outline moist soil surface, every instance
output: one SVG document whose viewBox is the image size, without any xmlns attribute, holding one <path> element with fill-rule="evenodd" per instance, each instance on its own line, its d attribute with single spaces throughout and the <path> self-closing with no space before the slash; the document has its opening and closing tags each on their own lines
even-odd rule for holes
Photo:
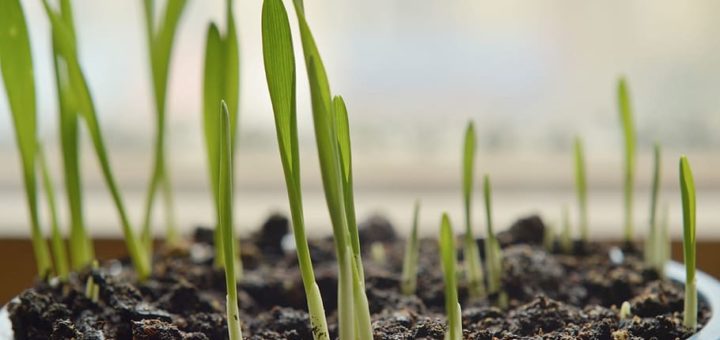
<svg viewBox="0 0 720 340">
<path fill-rule="evenodd" d="M 544 225 L 538 217 L 520 219 L 498 237 L 503 247 L 503 286 L 509 306 L 504 310 L 495 306 L 496 296 L 478 300 L 469 299 L 463 276 L 458 280 L 462 311 L 463 335 L 464 339 L 685 339 L 693 333 L 682 326 L 683 289 L 680 284 L 663 279 L 643 263 L 637 246 L 616 247 L 610 244 L 575 244 L 572 253 L 564 254 L 556 248 L 548 252 L 542 245 Z M 104 262 L 98 269 L 73 274 L 68 283 L 42 282 L 23 292 L 8 307 L 16 339 L 226 339 L 224 271 L 213 267 L 213 237 L 211 229 L 198 228 L 186 245 L 156 250 L 152 278 L 138 283 L 127 259 Z M 443 339 L 446 328 L 444 313 L 444 291 L 437 241 L 429 238 L 420 240 L 420 257 L 416 295 L 404 296 L 399 289 L 404 243 L 396 234 L 391 224 L 379 217 L 373 217 L 360 225 L 360 237 L 363 250 L 367 291 L 375 339 Z M 304 293 L 294 250 L 286 246 L 294 245 L 286 217 L 274 215 L 251 237 L 240 242 L 244 274 L 238 285 L 243 335 L 250 339 L 312 339 Z M 333 240 L 329 237 L 309 240 L 317 283 L 321 290 L 332 338 L 337 338 L 336 317 L 337 292 L 336 269 Z M 99 286 L 98 301 L 94 302 L 85 297 L 85 283 L 90 276 Z M 619 318 L 619 307 L 625 300 L 631 304 L 632 317 Z M 711 315 L 707 305 L 701 300 L 699 322 L 702 326 Z M 462 251 L 458 248 L 458 268 L 462 268 Z M 479 238 L 478 243 L 483 254 L 483 242 Z"/>
</svg>

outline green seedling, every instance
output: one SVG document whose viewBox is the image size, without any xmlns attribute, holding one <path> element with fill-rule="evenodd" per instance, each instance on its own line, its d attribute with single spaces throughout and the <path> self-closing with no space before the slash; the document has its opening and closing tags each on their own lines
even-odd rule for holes
<svg viewBox="0 0 720 340">
<path fill-rule="evenodd" d="M 632 317 L 631 305 L 628 301 L 624 301 L 621 306 L 619 314 L 620 319 L 628 319 Z"/>
<path fill-rule="evenodd" d="M 186 4 L 187 0 L 170 0 L 165 4 L 160 24 L 156 26 L 155 17 L 155 0 L 143 0 L 146 31 L 151 69 L 156 118 L 156 126 L 154 152 L 154 163 L 146 199 L 142 228 L 142 241 L 148 253 L 152 253 L 151 216 L 156 193 L 160 186 L 163 188 L 167 229 L 166 234 L 166 239 L 169 244 L 175 244 L 179 240 L 175 225 L 172 189 L 165 151 L 165 121 L 168 76 L 172 50 L 175 38 L 175 33 Z"/>
<path fill-rule="evenodd" d="M 294 1 L 310 88 L 314 128 L 324 191 L 333 229 L 338 265 L 338 314 L 340 338 L 345 339 L 355 338 L 372 339 L 372 330 L 369 309 L 365 292 L 361 261 L 354 251 L 353 239 L 351 234 L 356 233 L 356 226 L 350 225 L 352 221 L 348 221 L 348 208 L 352 208 L 352 184 L 350 172 L 350 163 L 349 136 L 343 136 L 349 132 L 340 126 L 345 114 L 344 103 L 341 97 L 332 97 L 326 72 L 312 34 L 306 20 L 301 1 Z M 346 138 L 348 143 L 344 145 Z"/>
<path fill-rule="evenodd" d="M 417 285 L 417 269 L 419 257 L 418 229 L 420 205 L 420 201 L 416 200 L 414 208 L 412 229 L 406 243 L 403 264 L 401 283 L 401 290 L 404 295 L 412 295 L 415 293 Z"/>
<path fill-rule="evenodd" d="M 617 90 L 620 118 L 623 131 L 625 146 L 624 195 L 625 223 L 624 224 L 624 239 L 629 246 L 634 238 L 633 223 L 633 194 L 635 166 L 635 149 L 636 139 L 635 130 L 632 113 L 632 109 L 629 91 L 624 78 L 619 79 Z"/>
<path fill-rule="evenodd" d="M 55 263 L 55 271 L 60 280 L 64 282 L 68 280 L 69 269 L 68 260 L 63 236 L 60 230 L 56 203 L 55 200 L 55 192 L 54 187 L 42 146 L 39 142 L 37 148 L 37 156 L 43 180 L 43 184 L 48 208 L 50 214 L 51 226 L 51 248 Z"/>
<path fill-rule="evenodd" d="M 68 80 L 73 93 L 73 104 L 83 121 L 90 135 L 105 180 L 119 215 L 126 243 L 130 256 L 140 280 L 145 280 L 150 274 L 150 257 L 142 246 L 140 240 L 136 237 L 126 212 L 124 204 L 113 175 L 96 112 L 90 91 L 79 63 L 76 41 L 70 13 L 66 12 L 70 6 L 61 6 L 60 12 L 56 12 L 46 0 L 42 0 L 45 10 L 51 22 L 54 42 L 58 56 L 67 69 Z"/>
<path fill-rule="evenodd" d="M 88 276 L 86 283 L 85 290 L 85 296 L 90 300 L 95 303 L 97 303 L 99 299 L 99 285 L 95 283 L 93 277 L 93 273 L 91 272 Z M 97 260 L 93 260 L 91 267 L 92 271 L 95 271 L 99 268 L 99 264 Z"/>
<path fill-rule="evenodd" d="M 572 233 L 570 224 L 569 209 L 567 205 L 564 205 L 562 209 L 562 229 L 560 241 L 560 247 L 563 253 L 567 254 L 571 254 L 573 250 L 572 237 Z"/>
<path fill-rule="evenodd" d="M 502 252 L 500 246 L 493 229 L 492 208 L 492 192 L 489 175 L 484 175 L 483 188 L 485 203 L 487 223 L 487 234 L 485 240 L 486 264 L 488 275 L 488 293 L 498 295 L 498 303 L 503 309 L 506 305 L 506 297 L 502 289 Z"/>
<path fill-rule="evenodd" d="M 36 153 L 36 109 L 35 88 L 32 58 L 28 31 L 23 10 L 18 0 L 0 1 L 0 68 L 10 109 L 12 115 L 16 140 L 22 162 L 23 176 L 27 203 L 30 215 L 32 243 L 39 277 L 44 279 L 52 270 L 52 265 L 48 248 L 41 229 L 38 214 L 35 167 Z"/>
<path fill-rule="evenodd" d="M 463 193 L 465 220 L 465 227 L 464 247 L 466 263 L 465 267 L 468 283 L 468 289 L 471 297 L 478 299 L 484 297 L 486 294 L 484 283 L 483 270 L 478 247 L 474 235 L 472 228 L 472 201 L 474 182 L 474 170 L 476 143 L 474 124 L 472 121 L 467 124 L 464 141 L 463 164 Z"/>
<path fill-rule="evenodd" d="M 583 243 L 587 243 L 589 231 L 588 220 L 587 193 L 587 188 L 586 171 L 582 140 L 576 136 L 574 144 L 575 175 L 576 191 L 578 202 L 580 233 L 580 238 Z"/>
<path fill-rule="evenodd" d="M 683 212 L 683 250 L 686 274 L 685 286 L 684 309 L 684 316 L 683 320 L 684 326 L 694 331 L 697 327 L 698 301 L 695 272 L 696 268 L 696 203 L 695 186 L 691 168 L 686 156 L 681 156 L 679 164 L 681 193 Z"/>
<path fill-rule="evenodd" d="M 210 24 L 207 31 L 205 55 L 203 90 L 204 130 L 209 168 L 211 189 L 213 196 L 213 200 L 217 207 L 218 193 L 218 171 L 215 167 L 218 162 L 218 152 L 216 138 L 220 131 L 217 118 L 217 103 L 224 99 L 227 104 L 230 117 L 231 149 L 233 156 L 237 138 L 236 132 L 239 103 L 239 53 L 238 42 L 233 11 L 233 0 L 226 0 L 226 13 L 227 29 L 223 36 L 214 22 Z M 216 251 L 215 262 L 216 267 L 221 268 L 224 263 L 224 256 L 222 251 Z M 242 276 L 242 266 L 238 254 L 235 254 L 235 262 L 238 267 L 237 274 Z M 222 244 L 221 233 L 216 227 L 215 238 L 215 244 Z"/>
<path fill-rule="evenodd" d="M 663 227 L 659 225 L 657 218 L 657 209 L 658 197 L 660 189 L 661 167 L 661 150 L 659 144 L 655 144 L 654 149 L 654 160 L 649 219 L 649 230 L 645 248 L 645 260 L 650 265 L 662 276 L 664 272 L 664 268 L 666 261 L 664 254 L 664 238 L 668 234 L 662 230 Z"/>
<path fill-rule="evenodd" d="M 456 278 L 456 263 L 454 235 L 451 223 L 447 213 L 443 213 L 440 227 L 439 244 L 440 249 L 443 274 L 445 285 L 445 305 L 448 323 L 447 331 L 445 335 L 445 340 L 458 340 L 462 339 L 462 329 L 461 310 L 458 298 Z"/>
<path fill-rule="evenodd" d="M 276 131 L 281 161 L 283 168 L 288 195 L 297 255 L 307 303 L 314 340 L 329 340 L 329 333 L 320 291 L 316 282 L 305 232 L 302 199 L 296 105 L 296 76 L 292 37 L 287 13 L 282 0 L 264 0 L 262 12 L 262 31 L 263 53 L 266 77 L 274 114 Z"/>
<path fill-rule="evenodd" d="M 233 258 L 235 253 L 235 238 L 231 212 L 233 205 L 233 161 L 232 148 L 231 125 L 228 109 L 224 101 L 222 101 L 219 121 L 220 131 L 218 140 L 217 141 L 219 154 L 217 168 L 219 172 L 218 176 L 219 190 L 217 213 L 219 217 L 219 227 L 222 233 L 222 250 L 226 258 Z M 224 264 L 227 292 L 227 302 L 226 306 L 229 337 L 230 340 L 241 340 L 242 336 L 239 318 L 239 311 L 237 293 L 236 273 L 235 272 L 236 268 L 234 263 L 227 261 Z"/>
<path fill-rule="evenodd" d="M 555 229 L 552 224 L 547 224 L 545 225 L 543 238 L 543 245 L 545 249 L 548 253 L 552 253 L 554 251 L 555 247 L 556 236 L 555 233 Z"/>
</svg>

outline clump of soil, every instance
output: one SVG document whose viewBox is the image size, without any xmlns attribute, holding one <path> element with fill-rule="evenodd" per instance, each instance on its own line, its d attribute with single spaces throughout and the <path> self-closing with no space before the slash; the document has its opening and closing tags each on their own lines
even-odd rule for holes
<svg viewBox="0 0 720 340">
<path fill-rule="evenodd" d="M 611 262 L 610 252 L 620 251 L 607 244 L 580 244 L 573 255 L 545 251 L 541 244 L 544 225 L 538 217 L 520 220 L 499 236 L 503 249 L 503 287 L 510 305 L 503 311 L 487 300 L 470 301 L 463 280 L 459 280 L 464 339 L 686 339 L 692 332 L 682 326 L 683 288 L 677 283 L 658 278 L 658 274 L 643 264 L 637 252 L 620 253 L 621 261 Z M 153 260 L 153 276 L 145 282 L 138 282 L 127 260 L 106 262 L 98 270 L 76 273 L 67 283 L 39 282 L 8 305 L 16 339 L 227 339 L 224 308 L 225 298 L 224 271 L 212 267 L 213 239 L 211 230 L 198 228 L 190 242 L 183 247 L 161 250 Z M 379 217 L 360 224 L 364 252 L 373 242 L 385 247 L 386 261 L 378 264 L 365 255 L 366 286 L 376 339 L 443 339 L 445 328 L 443 283 L 436 240 L 421 239 L 417 294 L 410 296 L 401 295 L 399 288 L 404 242 L 398 239 L 390 223 Z M 302 284 L 294 251 L 283 248 L 283 239 L 289 230 L 287 218 L 275 214 L 255 234 L 241 244 L 245 275 L 238 285 L 243 333 L 249 339 L 312 339 Z M 332 338 L 336 338 L 337 280 L 332 238 L 310 240 L 311 253 L 315 267 L 316 278 L 322 294 Z M 84 296 L 84 285 L 89 275 L 100 286 L 99 299 L 95 303 Z M 619 319 L 619 307 L 625 300 L 630 303 L 633 317 Z M 699 322 L 702 326 L 711 315 L 707 305 L 701 301 Z"/>
</svg>

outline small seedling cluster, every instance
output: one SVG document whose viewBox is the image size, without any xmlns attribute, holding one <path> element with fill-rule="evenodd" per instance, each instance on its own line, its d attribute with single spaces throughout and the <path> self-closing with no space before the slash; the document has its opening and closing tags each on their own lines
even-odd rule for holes
<svg viewBox="0 0 720 340">
<path fill-rule="evenodd" d="M 93 99 L 78 57 L 78 45 L 70 0 L 60 0 L 57 10 L 46 0 L 42 3 L 51 24 L 53 60 L 58 98 L 59 125 L 65 187 L 69 204 L 70 250 L 67 255 L 56 204 L 53 181 L 37 134 L 35 86 L 29 36 L 20 0 L 2 0 L 0 4 L 0 67 L 12 116 L 22 167 L 33 245 L 39 278 L 46 279 L 53 275 L 64 281 L 76 271 L 90 268 L 94 273 L 87 278 L 85 294 L 90 301 L 98 302 L 99 286 L 93 279 L 99 266 L 83 218 L 82 185 L 79 162 L 79 128 L 84 127 L 89 134 L 103 177 L 115 205 L 130 256 L 139 280 L 148 279 L 152 269 L 152 210 L 157 191 L 163 189 L 168 244 L 177 244 L 171 186 L 165 151 L 166 102 L 170 59 L 176 31 L 187 0 L 168 0 L 157 24 L 153 0 L 143 0 L 155 104 L 156 126 L 154 159 L 139 238 L 130 222 L 110 164 Z M 341 339 L 373 339 L 355 209 L 352 158 L 348 110 L 342 97 L 331 93 L 328 77 L 306 17 L 302 0 L 293 0 L 311 96 L 312 114 L 323 187 L 333 232 L 338 269 L 338 334 Z M 226 0 L 226 29 L 223 34 L 214 23 L 209 25 L 205 49 L 203 100 L 204 129 L 211 191 L 215 209 L 215 265 L 225 271 L 229 339 L 242 339 L 239 315 L 237 280 L 242 279 L 242 267 L 233 226 L 233 175 L 239 95 L 239 53 L 232 0 Z M 305 231 L 302 197 L 296 103 L 296 60 L 288 14 L 282 0 L 264 0 L 262 7 L 262 37 L 265 72 L 273 110 L 279 150 L 287 190 L 296 249 L 314 339 L 330 339 L 323 301 L 316 280 Z M 469 294 L 472 299 L 491 298 L 501 309 L 509 305 L 503 287 L 503 254 L 493 226 L 491 182 L 488 175 L 482 177 L 487 229 L 484 240 L 485 262 L 483 266 L 472 220 L 476 134 L 471 121 L 465 131 L 462 173 L 462 189 L 465 222 L 463 266 Z M 696 329 L 698 308 L 695 274 L 695 196 L 692 173 L 687 159 L 683 155 L 679 166 L 684 223 L 684 254 L 686 269 L 684 325 Z M 449 216 L 443 213 L 440 224 L 439 247 L 445 287 L 445 300 L 448 324 L 446 339 L 462 339 L 462 324 L 457 282 L 455 238 Z M 628 248 L 633 246 L 633 188 L 635 168 L 635 133 L 627 84 L 622 78 L 618 84 L 617 93 L 625 146 L 624 193 L 624 239 Z M 661 148 L 655 145 L 648 239 L 645 246 L 645 261 L 661 275 L 669 258 L 669 242 L 666 207 L 659 223 L 657 209 L 661 178 Z M 587 176 L 582 140 L 577 136 L 574 142 L 574 163 L 580 244 L 589 243 Z M 417 200 L 414 209 L 412 229 L 406 245 L 400 287 L 403 294 L 412 295 L 416 292 L 419 255 L 418 224 L 420 204 Z M 568 206 L 563 206 L 561 235 L 555 235 L 553 228 L 545 228 L 544 247 L 549 251 L 575 252 Z M 51 247 L 47 247 L 38 214 L 37 177 L 40 171 L 50 216 Z M 385 256 L 383 245 L 372 245 L 375 260 L 382 263 Z M 632 315 L 630 302 L 623 302 L 619 312 L 621 319 Z"/>
</svg>

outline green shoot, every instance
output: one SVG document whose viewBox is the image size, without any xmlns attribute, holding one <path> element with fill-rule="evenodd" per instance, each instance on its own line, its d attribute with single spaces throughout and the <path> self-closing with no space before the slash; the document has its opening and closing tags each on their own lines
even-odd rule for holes
<svg viewBox="0 0 720 340">
<path fill-rule="evenodd" d="M 68 263 L 64 240 L 60 230 L 55 199 L 55 194 L 53 182 L 51 178 L 42 146 L 39 142 L 37 148 L 37 157 L 42 175 L 46 199 L 51 220 L 51 248 L 55 263 L 55 270 L 57 275 L 63 282 L 67 281 L 69 272 Z"/>
<path fill-rule="evenodd" d="M 635 146 L 636 140 L 634 123 L 633 122 L 631 101 L 628 89 L 624 78 L 620 78 L 617 89 L 618 101 L 621 123 L 624 135 L 625 149 L 624 193 L 625 224 L 624 225 L 624 237 L 627 244 L 630 245 L 634 238 L 633 224 L 633 193 L 635 165 Z"/>
<path fill-rule="evenodd" d="M 281 0 L 264 0 L 262 14 L 262 31 L 263 53 L 266 76 L 274 113 L 277 137 L 289 200 L 298 261 L 305 291 L 313 334 L 315 340 L 329 340 L 329 333 L 322 300 L 315 278 L 305 232 L 301 188 L 296 106 L 296 77 L 292 38 L 287 13 Z"/>
<path fill-rule="evenodd" d="M 350 189 L 349 172 L 350 164 L 349 143 L 342 147 L 345 132 L 338 132 L 338 114 L 335 110 L 339 98 L 332 98 L 326 72 L 310 29 L 306 21 L 301 1 L 294 1 L 296 10 L 310 88 L 314 127 L 325 196 L 332 224 L 338 262 L 338 304 L 339 336 L 342 340 L 357 337 L 364 339 L 372 339 L 372 328 L 370 322 L 370 317 L 361 269 L 362 263 L 354 255 L 351 234 L 355 228 L 349 225 L 347 207 L 352 207 L 352 194 L 346 195 L 345 191 Z M 347 154 L 343 156 L 345 152 L 339 149 L 347 147 Z"/>
<path fill-rule="evenodd" d="M 401 282 L 401 290 L 404 295 L 412 295 L 415 293 L 417 284 L 417 269 L 419 257 L 418 229 L 420 205 L 420 201 L 416 200 L 414 208 L 412 229 L 407 241 L 405 249 Z"/>
<path fill-rule="evenodd" d="M 175 227 L 171 188 L 165 153 L 165 118 L 168 74 L 175 35 L 180 18 L 185 8 L 186 0 L 167 0 L 163 13 L 163 18 L 158 28 L 155 22 L 154 7 L 154 0 L 143 0 L 144 6 L 145 22 L 152 76 L 156 116 L 155 155 L 153 168 L 146 199 L 142 229 L 142 239 L 148 253 L 152 253 L 152 239 L 150 223 L 155 194 L 162 183 L 165 194 L 165 213 L 167 221 L 167 242 L 173 244 L 177 242 L 178 235 Z"/>
<path fill-rule="evenodd" d="M 665 262 L 663 255 L 663 245 L 661 231 L 658 225 L 657 216 L 657 206 L 660 187 L 661 167 L 661 151 L 659 143 L 654 145 L 654 160 L 652 186 L 650 204 L 649 227 L 648 237 L 646 241 L 645 250 L 645 261 L 652 266 L 661 276 L 664 270 Z"/>
<path fill-rule="evenodd" d="M 219 184 L 218 209 L 217 213 L 219 217 L 219 227 L 222 233 L 222 248 L 225 257 L 229 259 L 234 257 L 235 251 L 235 239 L 231 212 L 233 205 L 233 160 L 231 130 L 231 124 L 228 109 L 224 101 L 221 101 L 220 121 L 220 132 L 218 142 L 217 140 L 219 153 L 217 167 L 219 171 L 218 178 Z M 237 340 L 242 339 L 239 317 L 239 313 L 235 267 L 234 263 L 227 261 L 224 263 L 227 292 L 227 317 L 229 336 L 230 340 Z"/>
<path fill-rule="evenodd" d="M 18 0 L 0 2 L 0 68 L 14 125 L 16 140 L 21 157 L 26 198 L 30 214 L 32 242 L 39 277 L 44 279 L 52 270 L 52 266 L 47 244 L 43 236 L 39 222 L 37 202 L 35 169 L 36 151 L 36 111 L 35 88 L 32 58 L 28 31 L 23 10 Z"/>
<path fill-rule="evenodd" d="M 502 252 L 500 246 L 493 229 L 492 210 L 492 192 L 489 175 L 484 175 L 483 188 L 485 203 L 487 223 L 487 234 L 485 240 L 486 264 L 488 275 L 488 293 L 493 294 L 498 294 L 498 301 L 501 308 L 506 306 L 505 296 L 502 291 Z"/>
<path fill-rule="evenodd" d="M 664 267 L 671 258 L 671 242 L 669 234 L 669 208 L 666 202 L 663 207 L 662 219 L 660 223 L 660 228 L 658 233 L 657 244 L 656 248 L 657 248 L 659 252 L 658 256 L 659 260 L 663 265 L 659 273 L 664 276 Z"/>
<path fill-rule="evenodd" d="M 207 33 L 205 55 L 203 90 L 204 130 L 209 168 L 211 189 L 214 202 L 217 207 L 218 187 L 218 171 L 215 167 L 218 162 L 218 151 L 216 140 L 220 127 L 216 118 L 217 112 L 217 103 L 221 100 L 225 100 L 229 111 L 231 127 L 231 149 L 233 156 L 236 142 L 236 131 L 239 101 L 239 52 L 234 17 L 232 13 L 233 5 L 232 0 L 226 0 L 226 9 L 227 32 L 223 37 L 214 23 L 210 24 Z M 224 254 L 220 251 L 216 251 L 215 262 L 216 267 L 221 268 L 224 262 Z M 216 227 L 215 238 L 215 244 L 222 244 L 220 229 Z M 239 278 L 242 274 L 242 265 L 236 253 L 235 257 Z"/>
<path fill-rule="evenodd" d="M 70 256 L 72 269 L 79 270 L 91 264 L 94 257 L 94 249 L 90 238 L 87 233 L 83 217 L 81 181 L 79 159 L 79 143 L 78 134 L 79 116 L 77 104 L 70 81 L 69 71 L 66 62 L 60 54 L 60 42 L 58 36 L 54 34 L 52 39 L 54 72 L 59 108 L 60 131 L 59 133 L 61 144 L 65 185 L 70 217 Z M 62 15 L 62 19 L 70 29 L 70 34 L 74 35 L 72 12 L 69 0 L 61 0 L 60 4 Z"/>
<path fill-rule="evenodd" d="M 562 212 L 562 229 L 560 241 L 560 247 L 563 253 L 567 254 L 571 254 L 573 250 L 572 237 L 572 233 L 570 224 L 569 209 L 567 205 L 563 205 Z"/>
<path fill-rule="evenodd" d="M 683 322 L 686 327 L 694 331 L 697 326 L 698 302 L 695 273 L 696 267 L 696 205 L 695 186 L 691 168 L 686 156 L 682 155 L 679 164 L 682 202 L 683 212 L 683 250 L 686 273 L 684 307 L 684 315 Z"/>
<path fill-rule="evenodd" d="M 93 260 L 91 267 L 92 270 L 89 275 L 86 282 L 85 291 L 85 296 L 93 302 L 96 303 L 98 302 L 99 294 L 99 285 L 94 282 L 93 275 L 92 271 L 99 269 L 99 264 L 97 260 Z"/>
<path fill-rule="evenodd" d="M 620 319 L 628 319 L 632 316 L 632 312 L 630 303 L 628 301 L 624 301 L 621 306 L 619 314 Z"/>
<path fill-rule="evenodd" d="M 479 250 L 472 229 L 472 201 L 474 182 L 474 170 L 476 142 L 474 124 L 472 121 L 467 124 L 464 141 L 463 164 L 463 192 L 465 219 L 465 227 L 464 247 L 466 263 L 465 268 L 468 281 L 468 289 L 471 297 L 476 299 L 484 297 L 486 293 L 484 283 L 482 263 L 480 259 Z"/>
<path fill-rule="evenodd" d="M 543 245 L 546 251 L 546 252 L 550 253 L 554 251 L 555 245 L 555 235 L 555 229 L 552 224 L 549 223 L 545 225 L 543 239 Z"/>
<path fill-rule="evenodd" d="M 74 94 L 73 98 L 78 112 L 85 122 L 94 146 L 95 150 L 104 178 L 109 189 L 119 215 L 125 239 L 130 256 L 140 280 L 146 279 L 150 274 L 150 256 L 144 252 L 144 249 L 135 235 L 126 212 L 124 204 L 113 175 L 93 101 L 90 91 L 79 63 L 76 41 L 71 20 L 64 19 L 71 17 L 71 13 L 66 12 L 70 7 L 61 6 L 61 13 L 57 13 L 50 6 L 47 0 L 43 0 L 44 9 L 50 20 L 59 58 L 65 63 L 70 85 Z"/>
<path fill-rule="evenodd" d="M 583 150 L 582 140 L 576 136 L 574 145 L 575 171 L 575 175 L 576 191 L 577 195 L 580 221 L 580 238 L 583 243 L 587 243 L 589 231 L 588 220 L 587 193 L 587 188 L 585 160 Z"/>
<path fill-rule="evenodd" d="M 439 239 L 439 244 L 441 255 L 441 261 L 445 286 L 445 305 L 448 322 L 448 329 L 444 339 L 448 340 L 458 340 L 462 339 L 462 324 L 460 306 L 458 298 L 456 278 L 456 261 L 454 237 L 451 222 L 447 214 L 443 212 L 441 223 Z"/>
</svg>

